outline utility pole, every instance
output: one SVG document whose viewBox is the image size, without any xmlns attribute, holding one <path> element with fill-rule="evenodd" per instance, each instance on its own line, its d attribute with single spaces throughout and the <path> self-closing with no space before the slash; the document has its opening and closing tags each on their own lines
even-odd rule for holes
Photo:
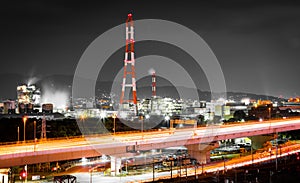
<svg viewBox="0 0 300 183">
<path fill-rule="evenodd" d="M 23 127 L 24 131 L 24 135 L 23 133 L 24 138 L 23 139 L 25 144 L 26 140 L 26 125 L 27 117 L 25 116 L 23 117 L 24 129 Z"/>
</svg>

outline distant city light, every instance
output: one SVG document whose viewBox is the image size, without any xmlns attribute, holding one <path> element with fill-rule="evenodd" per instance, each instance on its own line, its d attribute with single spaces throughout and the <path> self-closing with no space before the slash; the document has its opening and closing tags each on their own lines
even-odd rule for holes
<svg viewBox="0 0 300 183">
<path fill-rule="evenodd" d="M 86 120 L 87 116 L 86 114 L 81 114 L 79 117 L 81 121 L 82 121 Z"/>
<path fill-rule="evenodd" d="M 101 111 L 100 114 L 100 118 L 103 119 L 107 117 L 107 115 L 105 111 Z"/>
<path fill-rule="evenodd" d="M 146 119 L 149 119 L 150 117 L 149 113 L 148 115 L 147 113 L 145 116 Z"/>
<path fill-rule="evenodd" d="M 81 159 L 83 167 L 85 165 L 87 165 L 87 159 L 84 157 Z"/>
<path fill-rule="evenodd" d="M 168 121 L 170 120 L 170 116 L 168 114 L 166 117 L 165 115 L 165 120 Z"/>
</svg>

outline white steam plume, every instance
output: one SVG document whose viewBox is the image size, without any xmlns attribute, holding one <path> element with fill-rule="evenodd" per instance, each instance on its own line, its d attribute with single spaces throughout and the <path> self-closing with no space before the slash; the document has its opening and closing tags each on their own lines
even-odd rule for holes
<svg viewBox="0 0 300 183">
<path fill-rule="evenodd" d="M 148 70 L 148 74 L 151 75 L 156 72 L 155 71 L 152 67 L 151 69 Z"/>
<path fill-rule="evenodd" d="M 57 109 L 65 109 L 67 105 L 69 97 L 69 92 L 65 90 L 60 90 L 55 88 L 48 85 L 43 85 L 42 90 L 42 103 L 52 103 L 54 108 Z"/>
<path fill-rule="evenodd" d="M 37 83 L 37 81 L 41 80 L 37 77 L 31 77 L 27 80 L 27 84 L 28 86 L 33 84 Z"/>
</svg>

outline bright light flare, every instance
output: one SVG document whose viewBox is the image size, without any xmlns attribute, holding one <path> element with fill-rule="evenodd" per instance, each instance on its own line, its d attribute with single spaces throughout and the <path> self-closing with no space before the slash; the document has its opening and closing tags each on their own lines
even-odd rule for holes
<svg viewBox="0 0 300 183">
<path fill-rule="evenodd" d="M 84 156 L 81 160 L 83 166 L 87 165 L 87 160 Z"/>
<path fill-rule="evenodd" d="M 100 114 L 100 118 L 103 119 L 107 117 L 107 115 L 105 111 L 101 111 Z"/>
<path fill-rule="evenodd" d="M 148 115 L 147 113 L 145 116 L 146 119 L 149 119 L 150 117 L 149 113 Z"/>
<path fill-rule="evenodd" d="M 166 115 L 168 116 L 165 116 L 165 120 L 168 121 L 170 120 L 170 116 Z"/>
<path fill-rule="evenodd" d="M 86 114 L 81 114 L 79 117 L 81 121 L 82 121 L 86 120 L 87 116 Z"/>
<path fill-rule="evenodd" d="M 25 116 L 22 118 L 24 123 L 26 123 L 27 119 L 28 119 L 27 116 Z"/>
</svg>

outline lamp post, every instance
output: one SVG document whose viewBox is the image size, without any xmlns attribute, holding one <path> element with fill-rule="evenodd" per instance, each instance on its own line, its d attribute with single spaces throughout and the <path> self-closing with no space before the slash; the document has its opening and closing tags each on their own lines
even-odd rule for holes
<svg viewBox="0 0 300 183">
<path fill-rule="evenodd" d="M 187 157 L 187 153 L 184 153 L 184 157 L 185 157 L 184 161 L 185 171 L 185 177 L 187 180 L 187 162 L 186 164 L 187 160 L 186 161 Z"/>
<path fill-rule="evenodd" d="M 144 120 L 144 116 L 141 116 L 142 120 L 141 121 L 141 133 L 142 137 L 141 137 L 143 140 L 143 130 Z"/>
<path fill-rule="evenodd" d="M 234 168 L 235 172 L 235 182 L 237 183 L 238 182 L 237 179 L 237 171 L 236 167 Z"/>
<path fill-rule="evenodd" d="M 125 163 L 126 167 L 126 174 L 128 174 L 128 160 L 126 158 L 126 165 Z"/>
<path fill-rule="evenodd" d="M 26 136 L 25 135 L 26 129 L 26 125 L 27 117 L 25 116 L 23 117 L 24 129 L 24 135 L 23 133 L 24 137 L 24 143 L 26 140 Z"/>
<path fill-rule="evenodd" d="M 183 158 L 183 156 L 180 156 L 179 159 L 180 171 L 179 170 L 180 179 L 181 181 L 181 170 Z"/>
<path fill-rule="evenodd" d="M 18 125 L 17 131 L 18 139 L 18 144 L 20 140 L 20 130 Z"/>
<path fill-rule="evenodd" d="M 147 158 L 147 154 L 144 153 L 143 155 L 144 161 L 144 167 L 146 167 Z M 144 173 L 144 168 L 143 171 Z"/>
<path fill-rule="evenodd" d="M 34 121 L 34 141 L 36 141 L 36 121 Z"/>
<path fill-rule="evenodd" d="M 173 161 L 171 160 L 174 158 L 170 159 L 170 169 L 171 179 L 172 181 L 172 176 L 173 166 L 172 165 Z"/>
<path fill-rule="evenodd" d="M 278 132 L 276 132 L 276 157 L 275 161 L 276 171 L 278 170 Z"/>
<path fill-rule="evenodd" d="M 27 163 L 24 168 L 24 169 L 26 172 L 25 183 L 27 183 L 28 174 Z"/>
<path fill-rule="evenodd" d="M 271 165 L 271 160 L 272 152 L 271 148 L 269 148 L 270 159 L 270 163 Z"/>
<path fill-rule="evenodd" d="M 153 173 L 152 171 L 153 175 L 153 183 L 155 180 L 155 165 L 154 156 L 153 159 L 153 165 L 152 169 L 153 167 Z"/>
<path fill-rule="evenodd" d="M 193 134 L 194 136 L 198 134 L 196 133 L 197 127 L 197 120 L 195 120 L 194 125 L 194 130 Z"/>
<path fill-rule="evenodd" d="M 113 128 L 114 134 L 115 136 L 116 129 L 116 125 L 115 120 L 117 116 L 117 114 L 115 113 L 113 113 L 112 117 L 114 121 L 114 127 Z"/>
<path fill-rule="evenodd" d="M 226 174 L 226 169 L 225 158 L 226 157 L 222 156 L 224 169 L 224 174 Z"/>
<path fill-rule="evenodd" d="M 251 136 L 251 152 L 252 164 L 253 166 L 254 161 L 253 148 L 252 143 L 253 145 L 253 141 Z"/>
<path fill-rule="evenodd" d="M 92 183 L 92 177 L 93 173 L 92 175 L 93 168 L 92 168 L 89 170 L 90 174 L 90 183 Z"/>
<path fill-rule="evenodd" d="M 36 137 L 36 121 L 34 121 L 34 151 L 36 151 L 36 142 L 37 138 Z"/>
<path fill-rule="evenodd" d="M 197 178 L 197 162 L 195 165 L 195 181 Z"/>
</svg>

